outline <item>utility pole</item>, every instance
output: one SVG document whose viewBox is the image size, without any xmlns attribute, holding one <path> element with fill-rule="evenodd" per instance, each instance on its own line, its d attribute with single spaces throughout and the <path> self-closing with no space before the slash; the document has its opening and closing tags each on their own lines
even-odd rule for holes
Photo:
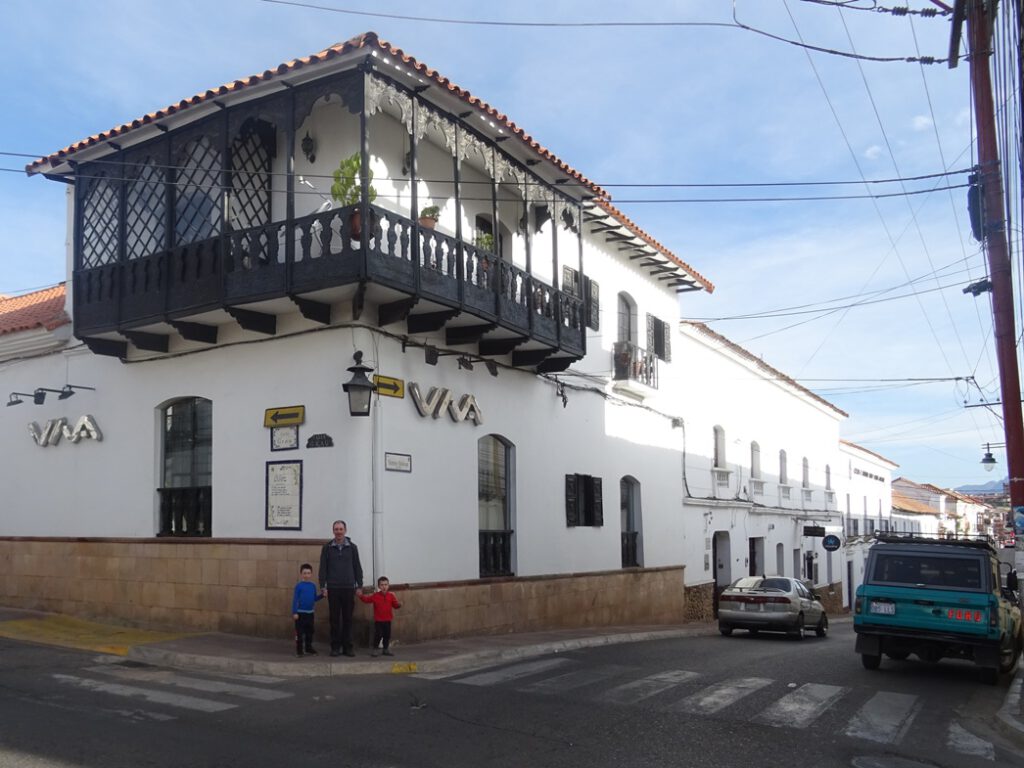
<svg viewBox="0 0 1024 768">
<path fill-rule="evenodd" d="M 992 290 L 994 333 L 1002 399 L 1012 524 L 1020 542 L 1024 531 L 1024 420 L 1022 416 L 1020 383 L 1016 351 L 1016 337 L 1011 267 L 1007 242 L 1003 187 L 996 134 L 990 63 L 992 53 L 993 25 L 997 0 L 956 0 L 953 10 L 953 25 L 949 59 L 951 68 L 956 66 L 962 27 L 966 23 L 971 87 L 974 101 L 978 151 L 978 177 L 981 188 L 982 210 L 982 240 L 987 254 Z"/>
</svg>

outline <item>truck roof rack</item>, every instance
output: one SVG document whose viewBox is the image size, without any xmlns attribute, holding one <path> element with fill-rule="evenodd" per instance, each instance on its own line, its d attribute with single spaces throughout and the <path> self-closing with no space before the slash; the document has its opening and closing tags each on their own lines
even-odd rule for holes
<svg viewBox="0 0 1024 768">
<path fill-rule="evenodd" d="M 925 536 L 914 533 L 887 533 L 876 535 L 876 542 L 890 544 L 910 543 L 919 544 L 948 545 L 984 549 L 995 552 L 995 548 L 990 537 L 984 534 L 976 535 L 961 535 L 957 537 L 943 537 Z"/>
</svg>

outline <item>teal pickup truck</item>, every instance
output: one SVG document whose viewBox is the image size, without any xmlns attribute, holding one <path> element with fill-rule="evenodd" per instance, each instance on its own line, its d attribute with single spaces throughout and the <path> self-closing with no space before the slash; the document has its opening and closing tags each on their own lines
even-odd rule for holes
<svg viewBox="0 0 1024 768">
<path fill-rule="evenodd" d="M 855 651 L 860 654 L 864 668 L 878 670 L 882 656 L 903 661 L 911 654 L 933 663 L 945 657 L 972 660 L 980 669 L 983 681 L 996 684 L 999 674 L 1015 671 L 1024 642 L 1021 612 L 1016 594 L 1017 572 L 1010 571 L 1003 586 L 997 552 L 986 540 L 942 539 L 883 536 L 869 551 L 862 585 L 857 590 L 853 616 L 856 635 Z"/>
</svg>

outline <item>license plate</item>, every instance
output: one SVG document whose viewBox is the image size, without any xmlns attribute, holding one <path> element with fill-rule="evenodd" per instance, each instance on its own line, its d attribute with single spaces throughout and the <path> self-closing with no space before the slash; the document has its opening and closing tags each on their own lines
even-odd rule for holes
<svg viewBox="0 0 1024 768">
<path fill-rule="evenodd" d="M 894 615 L 896 612 L 896 607 L 894 603 L 873 601 L 870 604 L 870 613 Z"/>
</svg>

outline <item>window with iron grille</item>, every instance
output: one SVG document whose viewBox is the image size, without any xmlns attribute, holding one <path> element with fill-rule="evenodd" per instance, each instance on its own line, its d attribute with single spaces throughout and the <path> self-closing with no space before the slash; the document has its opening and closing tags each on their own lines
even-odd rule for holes
<svg viewBox="0 0 1024 768">
<path fill-rule="evenodd" d="M 163 487 L 172 488 L 212 485 L 212 402 L 202 398 L 189 398 L 176 401 L 166 407 L 163 413 Z"/>
<path fill-rule="evenodd" d="M 163 170 L 151 156 L 141 162 L 126 166 L 126 254 L 128 259 L 138 259 L 164 250 L 167 246 L 166 235 L 167 190 Z"/>
<path fill-rule="evenodd" d="M 221 165 L 220 156 L 209 137 L 203 136 L 185 144 L 176 157 L 178 167 L 175 185 L 175 244 L 183 245 L 211 238 L 220 233 L 222 216 L 219 174 Z"/>
<path fill-rule="evenodd" d="M 565 476 L 566 523 L 568 527 L 586 526 L 591 527 L 602 527 L 603 521 L 602 478 L 588 475 L 571 474 Z"/>
<path fill-rule="evenodd" d="M 82 193 L 81 204 L 81 268 L 89 268 L 116 263 L 119 257 L 120 184 L 109 171 L 89 167 L 88 174 L 92 178 Z"/>
<path fill-rule="evenodd" d="M 231 192 L 229 208 L 229 221 L 233 230 L 241 230 L 268 224 L 271 219 L 271 163 L 276 150 L 275 128 L 264 120 L 250 119 L 245 122 L 231 145 Z"/>
<path fill-rule="evenodd" d="M 600 320 L 599 283 L 583 275 L 582 284 L 582 294 L 580 286 L 580 273 L 571 267 L 563 266 L 562 283 L 561 290 L 566 293 L 584 299 L 585 322 L 586 326 L 594 330 L 600 330 Z"/>
</svg>

